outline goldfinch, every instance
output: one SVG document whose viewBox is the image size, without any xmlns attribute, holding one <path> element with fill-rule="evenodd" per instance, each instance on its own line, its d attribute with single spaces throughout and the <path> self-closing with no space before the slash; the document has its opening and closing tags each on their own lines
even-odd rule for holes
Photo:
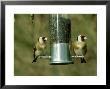
<svg viewBox="0 0 110 89">
<path fill-rule="evenodd" d="M 87 49 L 87 45 L 85 41 L 87 38 L 86 36 L 80 35 L 77 37 L 77 41 L 73 42 L 72 44 L 73 48 L 72 46 L 73 50 L 73 52 L 74 52 L 76 56 L 84 56 L 80 58 L 81 59 L 81 63 L 86 63 L 86 59 L 85 61 L 84 57 L 86 55 Z"/>
<path fill-rule="evenodd" d="M 36 62 L 37 58 L 41 55 L 45 55 L 43 53 L 46 47 L 46 43 L 47 39 L 46 37 L 39 37 L 37 43 L 36 43 L 34 48 L 33 49 L 33 53 L 34 59 L 32 63 L 35 62 Z"/>
</svg>

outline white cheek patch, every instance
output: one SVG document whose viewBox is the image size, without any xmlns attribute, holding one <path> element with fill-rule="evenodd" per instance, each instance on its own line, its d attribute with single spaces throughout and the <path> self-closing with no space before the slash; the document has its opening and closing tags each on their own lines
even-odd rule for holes
<svg viewBox="0 0 110 89">
<path fill-rule="evenodd" d="M 43 41 L 41 36 L 39 39 L 39 43 L 41 43 L 42 45 Z"/>
<path fill-rule="evenodd" d="M 39 37 L 39 39 L 42 39 L 42 37 Z"/>
<path fill-rule="evenodd" d="M 78 36 L 78 41 L 81 42 L 82 40 L 81 39 L 81 35 Z"/>
</svg>

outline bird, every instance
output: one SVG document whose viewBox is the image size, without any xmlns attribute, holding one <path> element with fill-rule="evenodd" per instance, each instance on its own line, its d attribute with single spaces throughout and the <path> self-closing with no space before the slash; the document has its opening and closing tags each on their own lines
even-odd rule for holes
<svg viewBox="0 0 110 89">
<path fill-rule="evenodd" d="M 46 45 L 47 37 L 39 37 L 38 40 L 33 48 L 33 52 L 34 60 L 32 61 L 32 63 L 37 61 L 35 60 L 37 60 L 39 56 L 44 55 L 43 53 L 46 47 Z"/>
<path fill-rule="evenodd" d="M 72 49 L 74 53 L 76 56 L 76 57 L 79 56 L 84 56 L 79 59 L 81 59 L 81 63 L 86 63 L 86 61 L 84 57 L 86 55 L 87 51 L 87 44 L 85 40 L 87 39 L 87 37 L 83 35 L 78 35 L 77 38 L 77 40 L 73 42 L 72 43 Z"/>
</svg>

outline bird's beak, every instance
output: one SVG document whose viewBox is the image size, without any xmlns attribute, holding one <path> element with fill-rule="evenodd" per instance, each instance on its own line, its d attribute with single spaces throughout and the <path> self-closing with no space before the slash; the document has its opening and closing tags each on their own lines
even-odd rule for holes
<svg viewBox="0 0 110 89">
<path fill-rule="evenodd" d="M 88 37 L 84 37 L 85 41 L 87 38 Z"/>
<path fill-rule="evenodd" d="M 47 41 L 47 38 L 44 39 Z"/>
</svg>

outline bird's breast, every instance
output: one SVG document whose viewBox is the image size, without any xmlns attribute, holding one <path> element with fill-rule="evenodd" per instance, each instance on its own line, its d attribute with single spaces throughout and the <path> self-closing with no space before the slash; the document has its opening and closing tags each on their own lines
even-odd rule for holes
<svg viewBox="0 0 110 89">
<path fill-rule="evenodd" d="M 40 45 L 40 48 L 44 49 L 46 46 L 47 45 Z"/>
<path fill-rule="evenodd" d="M 36 46 L 37 49 L 44 49 L 46 46 L 46 44 L 42 44 L 38 43 Z"/>
<path fill-rule="evenodd" d="M 75 42 L 73 46 L 75 50 L 76 49 L 80 49 L 84 47 L 85 43 L 83 42 Z"/>
<path fill-rule="evenodd" d="M 73 46 L 73 51 L 74 49 L 75 54 L 80 56 L 81 55 L 85 55 L 86 53 L 86 48 L 87 50 L 86 43 L 84 42 L 75 42 Z"/>
</svg>

